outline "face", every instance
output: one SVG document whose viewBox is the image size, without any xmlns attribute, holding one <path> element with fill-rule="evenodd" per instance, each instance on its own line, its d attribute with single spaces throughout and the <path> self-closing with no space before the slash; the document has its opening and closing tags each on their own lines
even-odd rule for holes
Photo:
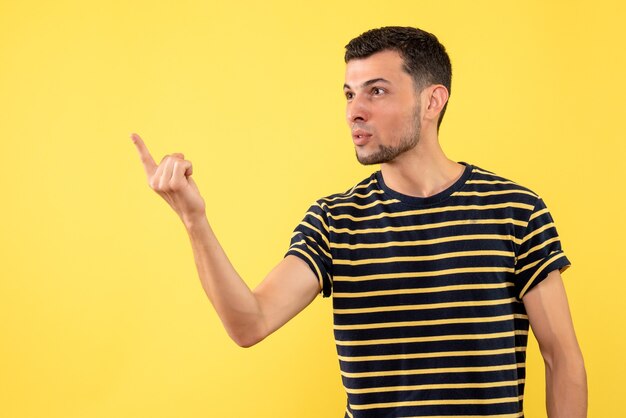
<svg viewBox="0 0 626 418">
<path fill-rule="evenodd" d="M 360 163 L 366 165 L 390 162 L 403 153 L 415 147 L 418 143 L 420 131 L 420 108 L 412 77 L 402 69 L 403 60 L 398 52 L 389 50 L 379 52 L 363 59 L 354 59 L 347 62 L 344 91 L 347 101 L 346 115 L 348 124 L 351 130 L 357 158 Z"/>
</svg>

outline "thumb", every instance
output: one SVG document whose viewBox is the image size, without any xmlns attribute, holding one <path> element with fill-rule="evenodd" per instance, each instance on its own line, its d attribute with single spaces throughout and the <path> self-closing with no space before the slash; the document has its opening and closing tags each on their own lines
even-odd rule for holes
<svg viewBox="0 0 626 418">
<path fill-rule="evenodd" d="M 193 168 L 190 162 L 186 161 L 185 161 L 186 171 L 185 169 L 184 176 L 187 177 L 191 176 L 193 172 Z M 172 153 L 174 154 L 170 154 L 174 157 L 180 158 L 184 160 L 185 160 L 185 158 L 183 153 Z"/>
</svg>

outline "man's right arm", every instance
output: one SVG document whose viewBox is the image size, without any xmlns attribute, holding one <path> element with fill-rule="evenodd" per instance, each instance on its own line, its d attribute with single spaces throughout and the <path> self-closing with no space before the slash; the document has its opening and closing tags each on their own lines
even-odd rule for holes
<svg viewBox="0 0 626 418">
<path fill-rule="evenodd" d="M 282 326 L 309 304 L 321 290 L 315 275 L 306 263 L 297 257 L 289 255 L 282 260 L 252 292 L 230 262 L 214 234 L 206 218 L 203 217 L 185 224 L 190 239 L 199 276 L 205 292 L 212 303 L 230 337 L 240 346 L 247 347 L 254 345 Z"/>
<path fill-rule="evenodd" d="M 253 292 L 240 277 L 228 259 L 211 228 L 206 217 L 205 203 L 192 177 L 192 166 L 190 161 L 185 160 L 183 154 L 177 153 L 165 156 L 157 166 L 142 139 L 134 133 L 131 137 L 138 150 L 150 187 L 162 197 L 179 216 L 186 228 L 190 239 L 199 276 L 203 287 L 231 338 L 240 346 L 248 347 L 257 343 L 279 328 L 308 305 L 320 291 L 320 285 L 314 273 L 304 261 L 293 255 L 288 255 L 274 268 Z"/>
</svg>

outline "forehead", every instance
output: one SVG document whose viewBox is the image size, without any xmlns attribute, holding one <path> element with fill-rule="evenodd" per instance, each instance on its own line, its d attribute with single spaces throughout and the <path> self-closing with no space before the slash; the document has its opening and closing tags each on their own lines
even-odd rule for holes
<svg viewBox="0 0 626 418">
<path fill-rule="evenodd" d="M 355 88 L 365 82 L 372 79 L 383 78 L 393 83 L 411 82 L 410 76 L 403 68 L 404 62 L 398 51 L 386 50 L 373 54 L 369 57 L 358 59 L 352 59 L 346 64 L 345 83 L 350 87 Z"/>
</svg>

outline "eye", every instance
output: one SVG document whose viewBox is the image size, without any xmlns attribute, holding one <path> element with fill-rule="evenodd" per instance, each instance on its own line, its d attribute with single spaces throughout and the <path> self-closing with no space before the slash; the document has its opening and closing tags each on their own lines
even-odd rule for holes
<svg viewBox="0 0 626 418">
<path fill-rule="evenodd" d="M 373 95 L 381 95 L 385 93 L 385 90 L 383 88 L 377 87 L 373 87 L 371 91 Z"/>
<path fill-rule="evenodd" d="M 349 91 L 345 91 L 344 94 L 346 98 L 347 99 L 349 100 L 353 98 L 354 94 L 353 93 Z"/>
</svg>

